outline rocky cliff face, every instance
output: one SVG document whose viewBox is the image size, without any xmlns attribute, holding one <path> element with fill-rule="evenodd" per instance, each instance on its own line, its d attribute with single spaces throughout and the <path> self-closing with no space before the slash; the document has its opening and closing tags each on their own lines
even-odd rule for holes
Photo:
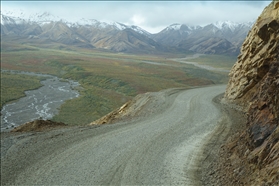
<svg viewBox="0 0 279 186">
<path fill-rule="evenodd" d="M 242 106 L 247 114 L 247 129 L 236 141 L 229 145 L 229 149 L 232 155 L 230 160 L 235 159 L 239 159 L 239 169 L 234 172 L 235 178 L 246 184 L 279 184 L 279 119 L 279 1 L 277 0 L 266 7 L 250 31 L 242 46 L 240 54 L 236 63 L 229 74 L 230 78 L 225 95 L 225 99 L 231 102 L 236 103 Z M 247 164 L 248 170 L 242 167 Z M 252 180 L 249 180 L 249 175 Z"/>
</svg>

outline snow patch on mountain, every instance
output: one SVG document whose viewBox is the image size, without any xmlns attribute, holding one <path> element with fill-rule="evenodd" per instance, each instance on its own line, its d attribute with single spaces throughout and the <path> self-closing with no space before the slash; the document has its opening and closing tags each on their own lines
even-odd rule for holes
<svg viewBox="0 0 279 186">
<path fill-rule="evenodd" d="M 183 31 L 184 32 L 190 33 L 195 30 L 197 30 L 203 28 L 203 27 L 199 25 L 193 26 L 189 26 L 185 24 L 180 24 L 176 23 L 174 24 L 173 24 L 164 29 L 164 31 L 179 30 Z"/>
<path fill-rule="evenodd" d="M 115 27 L 115 28 L 119 30 L 123 30 L 127 28 L 127 26 L 121 23 L 115 22 L 111 23 L 111 25 Z"/>
<path fill-rule="evenodd" d="M 180 29 L 182 25 L 180 24 L 174 23 L 176 24 L 173 24 L 167 27 L 167 30 L 180 30 Z"/>
<path fill-rule="evenodd" d="M 85 19 L 83 18 L 78 21 L 72 24 L 79 25 L 95 25 L 99 23 L 100 22 L 94 19 Z"/>
<path fill-rule="evenodd" d="M 35 23 L 41 25 L 48 24 L 52 22 L 56 22 L 61 21 L 66 22 L 66 21 L 57 16 L 55 16 L 47 12 L 42 13 L 38 13 L 30 15 L 25 14 L 22 12 L 12 12 L 10 11 L 5 13 L 1 11 L 1 23 L 2 25 L 9 24 L 20 24 L 31 23 L 29 24 Z"/>
<path fill-rule="evenodd" d="M 108 27 L 110 25 L 104 22 L 100 22 L 94 19 L 85 19 L 83 18 L 81 19 L 76 22 L 69 22 L 67 23 L 69 27 L 73 27 L 88 26 L 93 26 L 100 29 L 104 29 Z"/>
<path fill-rule="evenodd" d="M 141 34 L 148 35 L 150 35 L 150 33 L 139 27 L 134 25 L 130 26 L 123 24 L 124 23 L 114 22 L 107 23 L 105 22 L 101 22 L 94 19 L 85 19 L 83 18 L 78 21 L 73 23 L 68 22 L 68 26 L 74 27 L 85 26 L 93 26 L 100 29 L 113 28 L 117 30 L 121 30 L 128 29 L 128 28 L 133 30 Z"/>
<path fill-rule="evenodd" d="M 8 24 L 25 24 L 26 22 L 25 20 L 18 17 L 13 17 L 5 16 L 1 14 L 1 24 L 5 25 Z"/>
<path fill-rule="evenodd" d="M 123 30 L 129 28 L 141 34 L 147 35 L 147 36 L 151 34 L 138 26 L 131 25 L 133 26 L 128 26 L 124 24 L 117 22 L 105 23 L 107 22 L 101 22 L 94 19 L 85 19 L 83 18 L 75 22 L 71 21 L 64 20 L 57 16 L 55 16 L 48 12 L 40 13 L 33 14 L 28 16 L 22 12 L 16 15 L 20 15 L 20 17 L 16 17 L 14 12 L 6 12 L 6 16 L 1 10 L 1 23 L 2 25 L 9 24 L 19 24 L 30 23 L 30 24 L 34 23 L 38 24 L 42 26 L 46 24 L 50 24 L 52 22 L 59 22 L 59 21 L 63 22 L 69 27 L 91 26 L 101 29 L 113 28 L 117 30 Z"/>
<path fill-rule="evenodd" d="M 235 22 L 229 21 L 219 21 L 213 24 L 213 25 L 217 27 L 217 28 L 221 30 L 221 29 L 228 28 L 233 31 L 234 29 L 235 31 L 235 28 L 240 24 Z"/>
<path fill-rule="evenodd" d="M 85 19 L 83 18 L 75 22 L 74 21 L 64 20 L 59 17 L 52 14 L 48 12 L 39 13 L 28 15 L 21 11 L 22 10 L 18 10 L 14 12 L 10 11 L 6 12 L 1 11 L 1 25 L 8 24 L 21 24 L 28 23 L 32 24 L 35 23 L 41 25 L 48 24 L 52 22 L 56 22 L 60 21 L 65 23 L 70 27 L 90 26 L 94 26 L 96 28 L 103 29 L 112 28 L 118 30 L 123 30 L 128 28 L 133 30 L 139 33 L 148 36 L 152 34 L 143 29 L 137 26 L 133 25 L 126 25 L 122 23 L 116 22 L 107 23 L 98 21 L 94 19 Z M 217 32 L 219 30 L 225 31 L 230 30 L 233 32 L 238 29 L 245 27 L 251 27 L 254 22 L 244 23 L 238 23 L 230 21 L 219 21 L 213 24 L 216 29 L 213 30 L 213 32 Z M 205 27 L 199 26 L 189 26 L 185 24 L 180 24 L 176 23 L 169 26 L 161 31 L 176 31 L 178 30 L 189 34 L 196 30 L 201 29 Z"/>
<path fill-rule="evenodd" d="M 145 36 L 152 35 L 150 33 L 141 28 L 137 26 L 131 25 L 133 26 L 130 26 L 128 27 L 141 34 L 147 35 Z"/>
<path fill-rule="evenodd" d="M 60 17 L 56 16 L 53 15 L 48 12 L 43 12 L 45 13 L 39 14 L 39 13 L 32 15 L 29 17 L 28 21 L 33 22 L 35 22 L 39 24 L 45 24 L 51 22 L 53 22 L 62 21 L 62 20 Z M 65 21 L 64 19 L 63 22 L 64 21 Z"/>
<path fill-rule="evenodd" d="M 19 10 L 6 11 L 6 10 L 1 9 L 1 15 L 5 15 L 5 16 L 14 18 L 27 19 L 28 17 L 29 16 L 25 14 L 23 10 L 19 9 Z"/>
<path fill-rule="evenodd" d="M 126 25 L 118 22 L 111 22 L 113 23 L 108 24 L 114 26 L 116 29 L 120 30 L 131 29 L 141 34 L 148 35 L 150 35 L 150 33 L 139 27 L 134 25 L 128 26 L 130 25 Z"/>
<path fill-rule="evenodd" d="M 250 27 L 253 25 L 253 22 L 244 23 L 240 23 L 229 21 L 219 21 L 213 24 L 213 25 L 219 29 L 221 30 L 228 29 L 232 31 L 234 31 L 238 28 L 245 26 Z"/>
</svg>

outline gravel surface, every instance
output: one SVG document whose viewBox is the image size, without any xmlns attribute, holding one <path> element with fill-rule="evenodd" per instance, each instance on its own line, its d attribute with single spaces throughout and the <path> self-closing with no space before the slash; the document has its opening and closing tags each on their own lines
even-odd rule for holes
<svg viewBox="0 0 279 186">
<path fill-rule="evenodd" d="M 180 58 L 170 59 L 172 60 L 179 63 L 190 64 L 200 68 L 212 71 L 226 72 L 230 72 L 230 70 L 226 70 L 221 68 L 217 68 L 207 65 L 200 64 L 196 62 L 193 62 L 189 61 L 189 60 L 197 58 L 203 55 L 204 54 L 196 54 L 190 57 Z"/>
<path fill-rule="evenodd" d="M 215 96 L 225 91 L 225 85 L 185 90 L 167 91 L 164 108 L 153 114 L 134 121 L 130 121 L 109 125 L 101 125 L 85 127 L 71 127 L 44 132 L 28 133 L 1 133 L 1 184 L 28 185 L 144 185 L 201 185 L 200 179 L 197 175 L 197 171 L 201 169 L 199 161 L 203 157 L 202 148 L 211 133 L 215 130 L 223 116 L 221 112 L 212 101 Z"/>
</svg>

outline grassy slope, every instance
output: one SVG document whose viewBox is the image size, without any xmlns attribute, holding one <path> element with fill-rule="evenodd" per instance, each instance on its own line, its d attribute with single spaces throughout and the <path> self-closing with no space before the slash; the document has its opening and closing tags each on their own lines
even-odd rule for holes
<svg viewBox="0 0 279 186">
<path fill-rule="evenodd" d="M 168 61 L 164 56 L 132 55 L 102 52 L 97 50 L 91 50 L 69 47 L 64 47 L 53 45 L 41 47 L 26 45 L 21 45 L 3 42 L 2 47 L 2 61 L 1 65 L 2 69 L 7 69 L 20 70 L 52 74 L 60 77 L 72 79 L 78 81 L 81 85 L 82 89 L 80 90 L 81 96 L 75 99 L 66 101 L 60 109 L 60 113 L 52 119 L 56 121 L 61 121 L 70 124 L 86 124 L 104 115 L 123 104 L 137 94 L 152 91 L 158 91 L 164 89 L 176 87 L 184 87 L 199 86 L 217 83 L 222 83 L 226 81 L 226 74 L 219 73 L 219 74 L 196 68 L 191 65 L 179 64 Z M 152 62 L 161 63 L 166 65 L 154 65 L 143 62 Z"/>
</svg>

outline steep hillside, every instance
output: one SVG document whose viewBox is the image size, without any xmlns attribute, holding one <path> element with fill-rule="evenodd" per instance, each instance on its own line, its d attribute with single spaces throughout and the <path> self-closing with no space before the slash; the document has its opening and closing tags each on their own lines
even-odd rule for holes
<svg viewBox="0 0 279 186">
<path fill-rule="evenodd" d="M 45 24 L 41 27 L 43 31 L 39 36 L 41 38 L 49 39 L 53 41 L 54 41 L 68 45 L 88 45 L 88 41 L 81 35 L 75 32 L 67 26 L 64 22 L 60 21 L 58 22 L 51 22 L 47 24 Z"/>
<path fill-rule="evenodd" d="M 160 32 L 156 34 L 153 34 L 152 38 L 156 41 L 161 43 L 165 45 L 173 46 L 177 46 L 179 43 L 180 42 L 189 36 L 194 30 L 201 29 L 201 27 L 190 27 L 184 24 L 173 24 L 164 29 Z"/>
<path fill-rule="evenodd" d="M 227 157 L 229 167 L 223 178 L 223 182 L 227 184 L 229 179 L 231 184 L 235 183 L 231 180 L 237 181 L 241 185 L 279 185 L 279 101 L 279 2 L 276 0 L 266 7 L 259 17 L 242 45 L 241 52 L 236 63 L 233 67 L 230 73 L 230 78 L 225 95 L 225 99 L 231 102 L 242 106 L 247 116 L 247 120 L 246 130 L 240 135 L 234 137 L 235 140 L 225 146 L 229 152 L 229 157 Z"/>
<path fill-rule="evenodd" d="M 105 37 L 95 42 L 94 45 L 98 48 L 103 48 L 118 52 L 122 52 L 137 53 L 141 52 L 150 53 L 158 51 L 167 51 L 167 49 L 162 45 L 142 34 L 140 34 L 131 29 L 128 28 L 118 32 L 114 35 L 108 35 Z"/>
<path fill-rule="evenodd" d="M 189 38 L 180 42 L 178 46 L 178 47 L 183 49 L 187 51 L 188 50 L 198 53 L 213 54 L 222 54 L 233 55 L 237 56 L 237 55 L 239 52 L 237 47 L 227 40 L 223 38 L 215 37 L 209 37 L 205 35 L 203 36 L 198 37 L 200 38 Z"/>
</svg>

